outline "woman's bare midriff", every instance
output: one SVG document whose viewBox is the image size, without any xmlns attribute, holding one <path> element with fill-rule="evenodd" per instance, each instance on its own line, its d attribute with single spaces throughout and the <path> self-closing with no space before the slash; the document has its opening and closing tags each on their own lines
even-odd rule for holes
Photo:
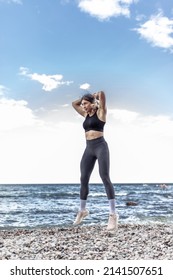
<svg viewBox="0 0 173 280">
<path fill-rule="evenodd" d="M 91 131 L 87 131 L 85 134 L 86 138 L 86 140 L 91 140 L 96 139 L 103 136 L 103 132 L 93 130 L 89 130 Z"/>
</svg>

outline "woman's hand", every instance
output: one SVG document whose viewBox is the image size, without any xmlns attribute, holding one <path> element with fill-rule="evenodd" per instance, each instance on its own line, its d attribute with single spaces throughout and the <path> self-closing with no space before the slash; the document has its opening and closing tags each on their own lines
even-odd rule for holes
<svg viewBox="0 0 173 280">
<path fill-rule="evenodd" d="M 94 92 L 93 97 L 97 100 L 99 100 L 99 92 L 95 93 Z"/>
</svg>

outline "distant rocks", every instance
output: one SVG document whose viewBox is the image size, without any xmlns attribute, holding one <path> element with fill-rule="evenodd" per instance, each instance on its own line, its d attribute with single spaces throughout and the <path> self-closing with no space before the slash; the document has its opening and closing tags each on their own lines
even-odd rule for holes
<svg viewBox="0 0 173 280">
<path fill-rule="evenodd" d="M 127 201 L 126 204 L 126 206 L 137 206 L 139 204 L 137 202 L 131 201 Z"/>
<path fill-rule="evenodd" d="M 158 186 L 162 189 L 167 189 L 169 187 L 165 184 L 161 184 Z"/>
</svg>

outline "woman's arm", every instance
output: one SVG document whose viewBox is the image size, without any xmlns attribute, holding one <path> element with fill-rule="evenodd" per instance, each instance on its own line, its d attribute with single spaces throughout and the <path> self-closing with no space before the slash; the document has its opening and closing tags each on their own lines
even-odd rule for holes
<svg viewBox="0 0 173 280">
<path fill-rule="evenodd" d="M 95 99 L 99 101 L 99 109 L 105 110 L 106 112 L 106 97 L 104 92 L 103 91 L 99 91 L 99 92 L 93 94 L 95 98 Z"/>
<path fill-rule="evenodd" d="M 107 111 L 106 104 L 106 97 L 104 92 L 103 91 L 99 91 L 98 93 L 93 94 L 95 98 L 99 101 L 98 116 L 102 121 L 106 121 L 106 115 Z"/>
<path fill-rule="evenodd" d="M 85 116 L 85 112 L 83 110 L 81 106 L 81 99 L 79 99 L 72 102 L 73 109 L 74 108 L 80 115 Z"/>
</svg>

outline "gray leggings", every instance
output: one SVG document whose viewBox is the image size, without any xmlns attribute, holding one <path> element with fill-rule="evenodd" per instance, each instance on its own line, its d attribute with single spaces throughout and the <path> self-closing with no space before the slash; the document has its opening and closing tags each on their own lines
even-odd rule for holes
<svg viewBox="0 0 173 280">
<path fill-rule="evenodd" d="M 106 142 L 103 137 L 99 137 L 99 138 L 91 140 L 87 140 L 86 143 L 86 148 L 82 157 L 80 166 L 81 172 L 81 184 L 80 195 L 80 199 L 85 200 L 86 200 L 89 192 L 89 187 L 88 185 L 90 176 L 93 170 L 96 161 L 98 158 L 99 169 L 99 173 L 105 187 L 106 192 L 108 199 L 114 199 L 115 197 L 114 189 L 109 176 L 109 151 L 108 146 Z"/>
</svg>

